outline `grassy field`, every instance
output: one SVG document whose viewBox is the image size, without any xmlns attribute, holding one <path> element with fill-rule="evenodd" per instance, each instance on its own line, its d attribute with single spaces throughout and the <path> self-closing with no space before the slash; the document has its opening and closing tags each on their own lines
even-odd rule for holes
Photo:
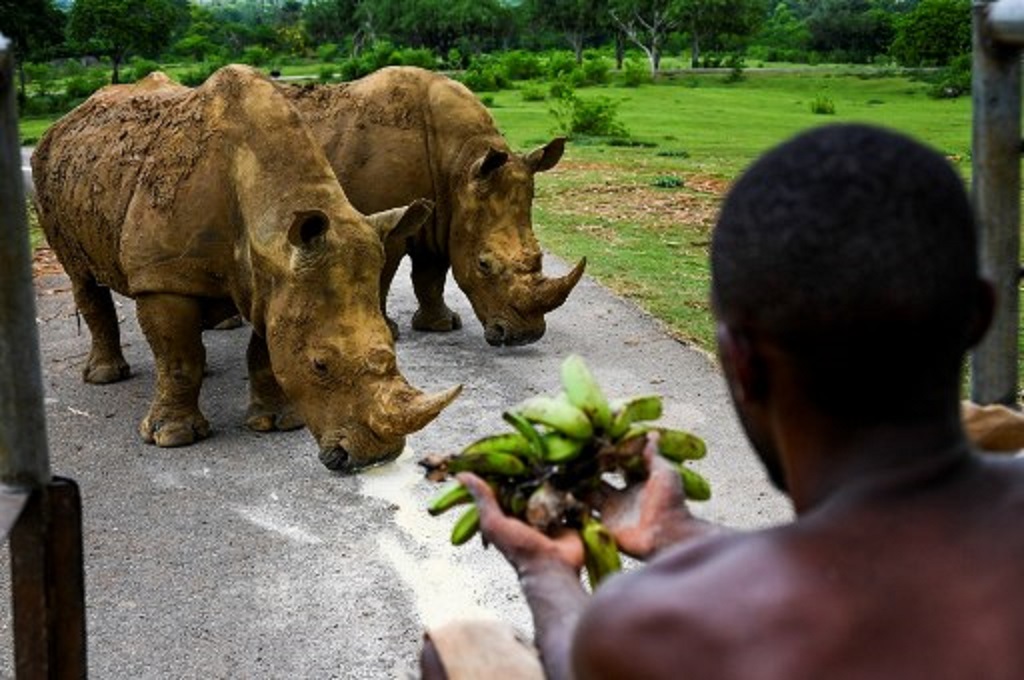
<svg viewBox="0 0 1024 680">
<path fill-rule="evenodd" d="M 771 74 L 748 71 L 743 81 L 729 84 L 721 74 L 692 76 L 633 89 L 614 87 L 581 90 L 581 97 L 605 96 L 620 103 L 620 117 L 634 138 L 651 146 L 628 147 L 572 142 L 560 166 L 539 179 L 534 223 L 543 246 L 568 259 L 588 256 L 588 273 L 665 321 L 679 338 L 710 350 L 713 346 L 713 329 L 707 302 L 709 233 L 722 196 L 732 179 L 763 151 L 804 128 L 841 121 L 862 121 L 899 129 L 931 145 L 952 159 L 966 177 L 970 169 L 970 100 L 933 100 L 926 95 L 927 85 L 901 77 L 878 77 L 841 73 Z M 554 121 L 545 102 L 524 102 L 517 91 L 495 94 L 492 112 L 515 148 L 527 149 L 551 137 Z M 835 115 L 812 114 L 811 101 L 822 96 L 833 101 Z"/>
<path fill-rule="evenodd" d="M 588 273 L 662 319 L 677 337 L 705 349 L 713 348 L 713 329 L 707 302 L 709 235 L 720 201 L 730 182 L 760 153 L 802 129 L 842 121 L 861 121 L 899 129 L 934 147 L 952 160 L 967 180 L 970 172 L 970 99 L 936 100 L 927 96 L 928 85 L 900 76 L 830 67 L 796 72 L 747 70 L 740 82 L 727 83 L 723 73 L 695 75 L 686 73 L 635 89 L 615 86 L 580 89 L 580 98 L 606 97 L 619 103 L 619 115 L 636 147 L 582 139 L 571 142 L 560 165 L 538 178 L 535 223 L 539 239 L 547 249 L 570 260 L 588 256 Z M 487 95 L 494 117 L 514 148 L 524 151 L 544 143 L 556 133 L 549 101 L 527 102 L 517 88 Z M 38 136 L 49 121 L 23 121 L 22 137 Z M 835 115 L 814 114 L 810 105 L 815 99 L 831 100 Z"/>
</svg>

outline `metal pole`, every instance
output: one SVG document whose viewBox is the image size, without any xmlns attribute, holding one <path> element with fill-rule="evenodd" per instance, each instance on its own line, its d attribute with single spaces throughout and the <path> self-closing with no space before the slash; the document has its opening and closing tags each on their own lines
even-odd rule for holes
<svg viewBox="0 0 1024 680">
<path fill-rule="evenodd" d="M 7 39 L 0 35 L 0 268 L 4 281 L 0 289 L 0 483 L 16 487 L 39 488 L 49 483 L 50 478 L 33 288 L 16 110 L 13 59 Z"/>
<path fill-rule="evenodd" d="M 6 39 L 0 34 L 0 274 L 5 278 L 0 288 L 0 512 L 0 527 L 10 531 L 10 548 L 14 651 L 16 675 L 19 679 L 85 678 L 87 674 L 81 500 L 78 486 L 71 480 L 51 479 L 48 457 L 36 318 L 15 103 L 13 59 Z"/>
<path fill-rule="evenodd" d="M 997 41 L 989 29 L 988 14 L 993 4 L 984 0 L 975 0 L 973 7 L 973 163 L 972 194 L 978 220 L 979 260 L 982 273 L 995 286 L 997 299 L 993 325 L 971 356 L 971 399 L 980 404 L 999 403 L 1013 405 L 1017 404 L 1017 390 L 1020 218 L 1021 95 L 1020 48 Z"/>
</svg>

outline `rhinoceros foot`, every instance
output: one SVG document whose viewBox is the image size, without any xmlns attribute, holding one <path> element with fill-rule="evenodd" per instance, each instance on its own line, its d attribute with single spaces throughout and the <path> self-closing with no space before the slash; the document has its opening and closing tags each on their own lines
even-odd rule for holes
<svg viewBox="0 0 1024 680">
<path fill-rule="evenodd" d="M 122 359 L 106 361 L 95 361 L 90 358 L 83 370 L 83 378 L 85 382 L 92 384 L 107 384 L 116 382 L 129 378 L 131 373 L 129 364 Z"/>
<path fill-rule="evenodd" d="M 415 330 L 431 332 L 446 332 L 461 329 L 462 325 L 461 319 L 459 315 L 446 307 L 441 312 L 427 313 L 420 309 L 413 315 L 412 326 Z"/>
<path fill-rule="evenodd" d="M 276 410 L 253 404 L 251 404 L 247 412 L 246 425 L 251 429 L 258 432 L 281 431 L 287 431 L 300 428 L 305 424 L 292 406 L 286 406 Z"/>
<path fill-rule="evenodd" d="M 142 422 L 139 428 L 140 434 L 146 443 L 155 444 L 161 447 L 174 447 L 185 446 L 206 438 L 210 435 L 210 428 L 206 419 L 199 412 L 182 419 L 172 419 L 156 417 L 151 413 Z"/>
</svg>

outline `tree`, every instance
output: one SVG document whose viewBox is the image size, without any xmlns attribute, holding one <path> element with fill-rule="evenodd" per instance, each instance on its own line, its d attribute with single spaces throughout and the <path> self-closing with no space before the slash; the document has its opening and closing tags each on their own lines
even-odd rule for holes
<svg viewBox="0 0 1024 680">
<path fill-rule="evenodd" d="M 188 22 L 187 3 L 176 0 L 76 0 L 71 10 L 68 25 L 69 38 L 83 51 L 109 57 L 113 65 L 112 83 L 118 83 L 120 66 L 132 55 L 155 57 L 170 44 L 175 29 Z"/>
<path fill-rule="evenodd" d="M 755 39 L 756 44 L 765 49 L 769 61 L 796 61 L 805 59 L 807 50 L 811 42 L 811 35 L 804 21 L 799 18 L 788 4 L 784 2 L 779 2 L 758 32 Z"/>
<path fill-rule="evenodd" d="M 816 50 L 834 55 L 844 61 L 868 61 L 871 57 L 888 52 L 893 33 L 893 14 L 867 0 L 821 0 L 807 18 L 807 27 L 811 34 L 811 47 Z"/>
<path fill-rule="evenodd" d="M 17 65 L 19 80 L 19 94 L 22 100 L 25 96 L 25 73 L 24 66 L 26 62 L 47 58 L 48 52 L 63 42 L 63 34 L 66 17 L 56 6 L 52 0 L 0 0 L 0 29 L 12 42 Z"/>
<path fill-rule="evenodd" d="M 572 48 L 578 64 L 582 64 L 584 47 L 602 28 L 603 19 L 608 13 L 608 0 L 528 0 L 521 8 L 533 18 L 536 24 L 553 30 L 562 35 Z"/>
<path fill-rule="evenodd" d="M 691 45 L 691 66 L 695 68 L 699 66 L 702 41 L 707 41 L 721 35 L 729 35 L 746 37 L 754 33 L 764 20 L 765 10 L 761 0 L 680 0 L 677 10 L 682 27 L 689 33 Z"/>
<path fill-rule="evenodd" d="M 898 62 L 907 66 L 933 65 L 944 66 L 957 56 L 969 52 L 971 48 L 971 0 L 922 0 L 916 8 L 899 18 L 896 23 L 896 33 L 890 52 Z"/>
<path fill-rule="evenodd" d="M 662 47 L 667 36 L 678 28 L 681 22 L 678 2 L 674 0 L 613 0 L 610 10 L 610 15 L 616 24 L 629 40 L 642 49 L 648 57 L 652 76 L 656 76 L 660 66 Z"/>
</svg>

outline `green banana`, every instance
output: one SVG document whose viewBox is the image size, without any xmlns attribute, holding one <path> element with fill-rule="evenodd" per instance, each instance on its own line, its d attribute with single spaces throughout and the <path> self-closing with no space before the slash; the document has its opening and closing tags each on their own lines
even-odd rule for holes
<svg viewBox="0 0 1024 680">
<path fill-rule="evenodd" d="M 561 377 L 564 390 L 570 402 L 584 412 L 591 421 L 595 428 L 602 430 L 608 429 L 612 423 L 612 415 L 609 403 L 600 386 L 580 355 L 572 354 L 565 359 L 561 366 Z"/>
<path fill-rule="evenodd" d="M 455 506 L 473 501 L 473 497 L 467 488 L 459 482 L 450 486 L 435 497 L 428 505 L 428 513 L 433 516 L 439 515 Z"/>
<path fill-rule="evenodd" d="M 544 446 L 544 462 L 554 464 L 565 463 L 578 457 L 583 451 L 587 444 L 585 441 L 566 436 L 560 432 L 554 431 L 542 435 Z"/>
<path fill-rule="evenodd" d="M 532 424 L 516 411 L 507 411 L 502 414 L 503 419 L 517 430 L 517 432 L 523 436 L 529 444 L 528 453 L 533 460 L 538 461 L 542 460 L 544 452 L 544 445 L 540 434 Z"/>
<path fill-rule="evenodd" d="M 666 428 L 652 428 L 659 433 L 658 446 L 659 453 L 664 457 L 674 462 L 680 463 L 685 460 L 702 459 L 706 454 L 706 444 L 702 439 L 690 433 L 684 431 Z"/>
<path fill-rule="evenodd" d="M 482 453 L 499 453 L 520 454 L 530 449 L 530 444 L 522 434 L 517 431 L 498 434 L 482 438 L 470 444 L 463 449 L 461 454 Z"/>
<path fill-rule="evenodd" d="M 705 501 L 711 498 L 711 488 L 709 482 L 700 474 L 680 463 L 677 467 L 680 474 L 686 499 L 696 501 Z"/>
<path fill-rule="evenodd" d="M 455 474 L 461 472 L 471 472 L 482 475 L 497 475 L 509 477 L 514 477 L 526 474 L 529 469 L 520 457 L 514 454 L 497 452 L 489 453 L 464 453 L 453 456 L 447 462 L 448 473 Z"/>
<path fill-rule="evenodd" d="M 545 395 L 538 395 L 526 400 L 516 411 L 529 422 L 545 425 L 557 431 L 578 439 L 589 439 L 593 434 L 593 426 L 590 420 L 582 410 L 569 402 Z"/>
<path fill-rule="evenodd" d="M 589 582 L 592 590 L 597 588 L 601 581 L 609 575 L 621 569 L 621 560 L 616 542 L 609 530 L 598 520 L 591 517 L 585 517 L 580 533 L 584 548 L 584 558 Z"/>
<path fill-rule="evenodd" d="M 656 420 L 662 416 L 662 398 L 657 395 L 646 395 L 636 397 L 617 403 L 612 406 L 614 414 L 612 424 L 609 430 L 609 434 L 616 439 L 626 434 L 634 422 L 641 421 Z"/>
<path fill-rule="evenodd" d="M 480 520 L 478 507 L 474 506 L 467 510 L 456 522 L 452 530 L 450 539 L 452 544 L 458 546 L 463 544 L 470 540 L 479 530 L 479 524 Z"/>
</svg>

